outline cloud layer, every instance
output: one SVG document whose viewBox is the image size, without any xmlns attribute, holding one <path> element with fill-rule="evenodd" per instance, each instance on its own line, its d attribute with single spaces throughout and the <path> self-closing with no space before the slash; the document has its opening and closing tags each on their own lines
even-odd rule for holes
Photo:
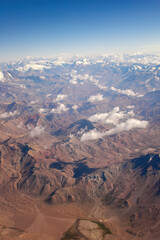
<svg viewBox="0 0 160 240">
<path fill-rule="evenodd" d="M 88 74 L 80 75 L 82 74 L 77 74 L 77 71 L 76 70 L 72 70 L 70 75 L 71 77 L 70 83 L 73 84 L 77 84 L 78 79 L 79 80 L 83 82 L 83 81 L 90 80 L 90 76 Z"/>
<path fill-rule="evenodd" d="M 103 132 L 103 133 L 96 130 L 96 129 L 89 131 L 91 132 L 85 133 L 81 136 L 81 141 L 93 140 L 97 139 L 102 138 L 105 136 L 107 136 L 115 134 L 123 131 L 127 131 L 131 130 L 135 128 L 146 128 L 148 126 L 148 122 L 146 121 L 142 121 L 135 119 L 128 119 L 127 121 L 119 124 L 114 128 L 110 129 L 109 131 Z"/>
<path fill-rule="evenodd" d="M 77 71 L 76 70 L 72 70 L 70 74 L 71 78 L 70 83 L 73 84 L 77 84 L 79 80 L 81 84 L 82 84 L 87 81 L 89 81 L 93 83 L 95 85 L 100 89 L 102 90 L 106 90 L 108 88 L 105 86 L 101 85 L 97 79 L 94 78 L 96 77 L 91 76 L 88 74 L 80 75 L 82 74 L 77 74 Z"/>
<path fill-rule="evenodd" d="M 120 111 L 120 108 L 119 107 L 115 107 L 113 110 L 107 113 L 104 113 L 96 114 L 90 117 L 89 120 L 92 122 L 96 122 L 104 124 L 112 124 L 116 125 L 120 120 L 130 118 L 128 117 L 133 117 L 134 115 L 133 111 L 125 112 L 127 111 Z"/>
<path fill-rule="evenodd" d="M 99 94 L 91 96 L 90 96 L 88 100 L 90 102 L 102 101 L 103 99 L 103 95 Z"/>
<path fill-rule="evenodd" d="M 75 104 L 75 105 L 72 106 L 73 111 L 74 110 L 77 110 L 79 106 Z"/>
<path fill-rule="evenodd" d="M 44 127 L 40 126 L 36 126 L 30 133 L 31 138 L 32 137 L 35 137 L 41 135 L 44 131 Z"/>
<path fill-rule="evenodd" d="M 51 113 L 59 113 L 67 111 L 68 109 L 65 105 L 61 103 L 62 104 L 58 104 L 60 105 L 55 109 L 53 109 L 52 108 Z"/>
<path fill-rule="evenodd" d="M 67 95 L 61 94 L 57 95 L 57 96 L 55 101 L 58 102 L 62 101 L 67 98 Z"/>
<path fill-rule="evenodd" d="M 2 114 L 0 114 L 0 119 L 11 117 L 13 117 L 18 113 L 16 109 L 14 112 L 6 112 Z"/>
<path fill-rule="evenodd" d="M 46 109 L 42 108 L 40 108 L 39 111 L 40 115 L 41 113 L 45 113 L 46 111 Z"/>
<path fill-rule="evenodd" d="M 129 89 L 123 90 L 112 87 L 111 86 L 111 90 L 114 91 L 115 91 L 122 94 L 129 96 L 142 97 L 144 96 L 142 95 L 141 95 L 137 93 L 136 93 L 131 89 Z"/>
<path fill-rule="evenodd" d="M 92 115 L 94 116 L 89 117 L 89 121 L 94 122 L 96 122 L 102 124 L 112 124 L 113 126 L 110 130 L 103 132 L 101 132 L 96 129 L 94 129 L 86 133 L 83 133 L 81 136 L 81 141 L 92 140 L 102 138 L 105 136 L 107 136 L 115 134 L 123 131 L 127 131 L 131 130 L 135 128 L 146 128 L 148 124 L 148 122 L 147 121 L 143 121 L 133 118 L 134 114 L 133 110 L 129 110 L 129 109 L 135 107 L 133 106 L 129 106 L 128 110 L 124 111 L 121 111 L 119 107 L 116 107 L 111 111 L 107 113 L 103 113 Z"/>
</svg>

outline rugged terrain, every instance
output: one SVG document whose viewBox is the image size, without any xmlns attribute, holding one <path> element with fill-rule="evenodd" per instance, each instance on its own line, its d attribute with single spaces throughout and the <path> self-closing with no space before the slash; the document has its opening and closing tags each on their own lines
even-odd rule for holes
<svg viewBox="0 0 160 240">
<path fill-rule="evenodd" d="M 125 56 L 74 57 L 68 58 L 62 56 L 60 57 L 33 59 L 29 58 L 18 62 L 1 63 L 0 82 L 0 202 L 0 239 L 33 239 L 37 240 L 76 239 L 119 239 L 123 240 L 142 239 L 159 239 L 160 229 L 160 102 L 160 57 L 155 55 L 139 55 Z"/>
</svg>

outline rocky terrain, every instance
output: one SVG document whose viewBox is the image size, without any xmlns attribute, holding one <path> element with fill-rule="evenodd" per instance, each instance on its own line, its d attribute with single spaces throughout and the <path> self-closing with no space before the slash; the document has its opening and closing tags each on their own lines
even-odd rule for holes
<svg viewBox="0 0 160 240">
<path fill-rule="evenodd" d="M 102 239 L 136 240 L 159 239 L 160 229 L 160 129 L 160 57 L 155 55 L 120 55 L 122 56 L 75 57 L 67 58 L 62 56 L 48 59 L 44 58 L 36 59 L 29 58 L 18 62 L 1 63 L 0 68 L 0 186 L 0 239 L 35 239 L 50 240 L 81 239 L 98 240 Z"/>
</svg>

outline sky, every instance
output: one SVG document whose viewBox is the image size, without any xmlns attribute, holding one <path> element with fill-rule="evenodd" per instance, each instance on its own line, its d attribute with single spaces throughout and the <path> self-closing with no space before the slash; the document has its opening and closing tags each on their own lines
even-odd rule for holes
<svg viewBox="0 0 160 240">
<path fill-rule="evenodd" d="M 144 52 L 160 51 L 160 0 L 0 0 L 0 61 L 13 60 L 20 59 L 29 56 L 37 57 L 38 56 L 49 56 L 62 53 L 67 54 L 81 54 L 88 55 L 124 52 L 133 52 L 146 51 Z"/>
</svg>

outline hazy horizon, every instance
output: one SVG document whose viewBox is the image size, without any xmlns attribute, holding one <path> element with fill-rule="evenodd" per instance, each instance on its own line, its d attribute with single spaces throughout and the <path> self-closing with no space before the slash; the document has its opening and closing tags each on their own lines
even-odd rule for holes
<svg viewBox="0 0 160 240">
<path fill-rule="evenodd" d="M 80 0 L 52 0 L 39 0 L 17 1 L 7 0 L 0 3 L 0 25 L 1 29 L 0 48 L 0 62 L 11 60 L 21 59 L 27 56 L 48 56 L 63 53 L 75 55 L 80 54 L 89 55 L 119 53 L 131 53 L 139 51 L 146 52 L 160 52 L 160 35 L 159 31 L 160 17 L 159 13 L 160 3 L 158 0 L 134 0 L 128 1 L 124 0 L 120 1 L 116 0 L 111 1 L 105 0 Z"/>
</svg>

